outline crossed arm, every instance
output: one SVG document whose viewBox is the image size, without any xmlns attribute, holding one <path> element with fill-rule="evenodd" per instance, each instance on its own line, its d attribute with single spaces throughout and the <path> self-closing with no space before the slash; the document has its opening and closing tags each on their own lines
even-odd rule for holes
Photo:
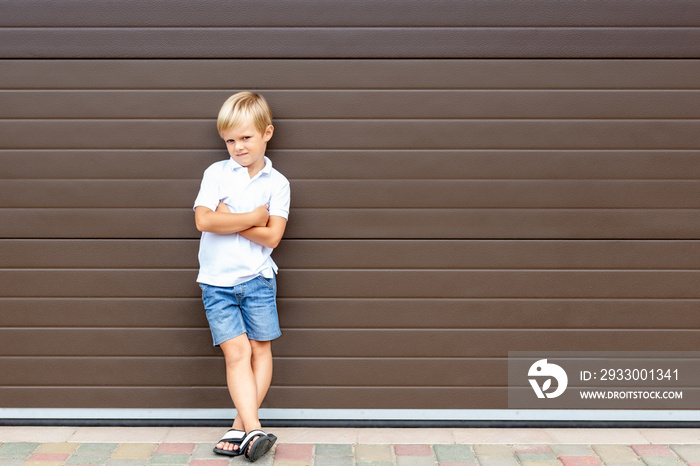
<svg viewBox="0 0 700 466">
<path fill-rule="evenodd" d="M 281 240 L 285 230 L 287 221 L 284 217 L 270 216 L 267 205 L 261 206 L 250 212 L 244 213 L 231 213 L 226 204 L 220 203 L 215 212 L 204 206 L 195 207 L 195 221 L 197 230 L 220 234 L 228 234 L 237 233 L 254 242 L 270 248 L 275 248 Z"/>
</svg>

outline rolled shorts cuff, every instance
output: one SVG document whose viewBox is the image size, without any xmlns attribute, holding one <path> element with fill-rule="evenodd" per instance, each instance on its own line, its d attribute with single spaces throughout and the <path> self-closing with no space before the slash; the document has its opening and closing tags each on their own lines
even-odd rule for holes
<svg viewBox="0 0 700 466">
<path fill-rule="evenodd" d="M 280 332 L 275 333 L 277 334 L 273 334 L 269 336 L 262 336 L 252 335 L 248 332 L 248 338 L 249 340 L 265 342 L 263 341 L 271 341 L 280 337 L 283 334 Z"/>
</svg>

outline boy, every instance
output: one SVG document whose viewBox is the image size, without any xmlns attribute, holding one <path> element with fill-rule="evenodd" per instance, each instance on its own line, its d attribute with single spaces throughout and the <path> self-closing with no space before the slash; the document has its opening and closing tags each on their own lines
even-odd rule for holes
<svg viewBox="0 0 700 466">
<path fill-rule="evenodd" d="M 199 253 L 200 270 L 197 280 L 202 290 L 202 296 L 215 346 L 219 346 L 225 355 L 227 386 L 238 413 L 231 428 L 214 448 L 215 453 L 230 456 L 244 455 L 253 463 L 269 450 L 276 440 L 275 436 L 262 431 L 257 411 L 270 386 L 272 373 L 271 341 L 281 335 L 276 309 L 276 266 L 270 255 L 283 236 L 289 212 L 290 193 L 288 180 L 272 167 L 272 163 L 265 155 L 266 145 L 273 135 L 272 116 L 268 104 L 262 96 L 247 91 L 232 95 L 222 106 L 217 119 L 217 128 L 226 145 L 230 158 L 213 164 L 206 170 L 194 205 L 196 227 L 202 234 Z"/>
</svg>

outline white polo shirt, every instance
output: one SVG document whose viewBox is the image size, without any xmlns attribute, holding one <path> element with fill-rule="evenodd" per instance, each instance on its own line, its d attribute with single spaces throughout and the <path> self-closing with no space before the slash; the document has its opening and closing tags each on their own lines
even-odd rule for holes
<svg viewBox="0 0 700 466">
<path fill-rule="evenodd" d="M 265 167 L 251 179 L 248 170 L 230 158 L 213 164 L 205 170 L 199 192 L 193 207 L 203 206 L 215 211 L 220 201 L 225 203 L 233 214 L 250 212 L 261 205 L 269 204 L 269 215 L 288 219 L 290 200 L 290 189 L 288 180 L 279 172 L 272 168 L 272 162 L 264 156 Z M 270 278 L 277 272 L 278 268 L 270 256 L 272 249 L 253 242 L 238 234 L 218 234 L 207 232 L 202 232 L 199 251 L 200 268 L 197 282 L 215 286 L 231 287 L 252 279 L 259 275 Z"/>
</svg>

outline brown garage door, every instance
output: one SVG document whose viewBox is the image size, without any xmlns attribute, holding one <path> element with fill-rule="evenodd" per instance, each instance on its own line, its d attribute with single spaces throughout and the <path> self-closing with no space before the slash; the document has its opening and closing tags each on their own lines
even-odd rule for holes
<svg viewBox="0 0 700 466">
<path fill-rule="evenodd" d="M 162 16 L 159 2 L 134 2 L 131 9 L 81 2 L 7 2 L 0 32 L 0 213 L 0 398 L 3 407 L 148 408 L 229 408 L 220 354 L 212 347 L 196 284 L 198 238 L 191 208 L 204 167 L 226 156 L 213 124 L 220 102 L 237 89 L 258 90 L 268 98 L 275 114 L 276 133 L 269 150 L 273 162 L 292 182 L 292 210 L 286 238 L 274 255 L 280 267 L 280 316 L 284 334 L 275 344 L 275 375 L 266 408 L 357 408 L 506 409 L 507 351 L 540 350 L 694 350 L 699 346 L 700 104 L 697 18 L 687 14 L 698 2 L 635 1 L 636 9 L 622 9 L 626 2 L 599 2 L 599 7 L 563 2 L 497 2 L 441 2 L 439 9 L 408 1 L 400 14 L 382 3 L 359 1 L 339 3 L 349 14 L 307 15 L 328 3 L 307 1 L 265 15 L 266 2 L 250 3 L 250 31 L 220 23 L 226 2 L 208 2 L 209 8 L 191 12 L 185 1 Z"/>
</svg>

